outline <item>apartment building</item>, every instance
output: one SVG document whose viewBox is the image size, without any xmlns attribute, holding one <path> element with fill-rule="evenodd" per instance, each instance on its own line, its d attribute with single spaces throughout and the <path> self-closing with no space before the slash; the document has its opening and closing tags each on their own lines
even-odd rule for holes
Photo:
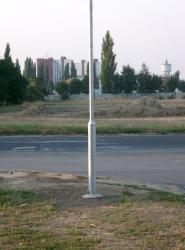
<svg viewBox="0 0 185 250">
<path fill-rule="evenodd" d="M 46 85 L 49 83 L 53 83 L 54 88 L 56 87 L 58 82 L 62 80 L 65 80 L 65 68 L 68 63 L 69 65 L 69 77 L 71 74 L 71 68 L 73 61 L 72 59 L 68 59 L 64 56 L 63 56 L 58 60 L 51 58 L 44 59 L 42 58 L 37 59 L 37 75 L 38 77 L 43 79 Z M 81 62 L 78 62 L 74 63 L 76 70 L 77 74 L 77 78 L 81 80 L 88 74 L 88 65 L 89 63 L 85 60 L 81 60 Z M 94 59 L 94 69 L 95 87 L 96 89 L 100 89 L 100 64 L 98 60 L 99 59 Z"/>
</svg>

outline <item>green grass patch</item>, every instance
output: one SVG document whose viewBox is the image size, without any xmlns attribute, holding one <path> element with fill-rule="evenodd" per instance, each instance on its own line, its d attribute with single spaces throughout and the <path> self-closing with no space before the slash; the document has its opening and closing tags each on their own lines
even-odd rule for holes
<svg viewBox="0 0 185 250">
<path fill-rule="evenodd" d="M 31 204 L 31 203 L 43 201 L 43 197 L 37 193 L 31 191 L 21 190 L 1 190 L 0 188 L 0 206 L 7 206 L 20 205 L 25 203 L 27 204 Z"/>
<path fill-rule="evenodd" d="M 56 124 L 26 123 L 16 123 L 0 124 L 0 135 L 50 135 L 63 134 L 67 135 L 72 134 L 84 134 L 86 135 L 88 131 L 87 124 L 83 123 L 77 123 L 76 124 L 66 123 L 60 125 Z M 140 134 L 155 133 L 159 134 L 176 133 L 185 133 L 185 125 L 174 125 L 166 124 L 162 125 L 154 124 L 148 124 L 143 125 L 141 124 L 131 125 L 111 123 L 109 124 L 107 120 L 107 123 L 103 122 L 97 122 L 97 134 Z"/>
<path fill-rule="evenodd" d="M 175 203 L 185 203 L 185 199 L 184 195 L 176 194 L 168 192 L 161 191 L 155 190 L 150 190 L 149 192 L 148 199 L 152 201 L 165 201 Z"/>
<path fill-rule="evenodd" d="M 134 202 L 147 202 L 145 201 L 154 202 L 161 202 L 180 203 L 185 203 L 185 199 L 184 195 L 178 194 L 173 193 L 169 192 L 162 191 L 149 188 L 143 185 L 142 186 L 130 185 L 125 185 L 123 188 L 123 192 L 121 198 L 120 196 L 120 201 L 121 203 Z"/>
</svg>

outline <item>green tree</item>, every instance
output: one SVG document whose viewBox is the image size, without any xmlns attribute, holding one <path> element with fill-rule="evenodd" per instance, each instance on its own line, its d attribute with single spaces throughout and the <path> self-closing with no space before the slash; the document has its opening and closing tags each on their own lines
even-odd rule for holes
<svg viewBox="0 0 185 250">
<path fill-rule="evenodd" d="M 10 50 L 10 45 L 11 44 L 7 43 L 4 55 L 4 60 L 7 62 L 12 63 L 12 59 L 10 54 L 11 48 Z"/>
<path fill-rule="evenodd" d="M 102 49 L 101 56 L 101 69 L 100 80 L 101 78 L 102 88 L 104 93 L 112 93 L 115 86 L 114 85 L 114 76 L 116 71 L 117 65 L 116 61 L 115 63 L 116 56 L 113 51 L 114 43 L 113 39 L 110 35 L 110 33 L 108 30 L 107 32 L 104 39 L 103 37 Z"/>
<path fill-rule="evenodd" d="M 180 80 L 179 82 L 179 86 L 178 87 L 180 91 L 185 92 L 185 80 Z"/>
<path fill-rule="evenodd" d="M 11 59 L 10 51 L 10 47 L 8 43 L 5 51 L 3 60 L 0 60 L 0 84 L 2 88 L 0 92 L 1 92 L 0 97 L 1 95 L 1 103 L 5 103 L 18 104 L 23 102 L 25 98 L 26 94 L 26 90 L 27 82 L 26 80 L 21 74 L 18 64 L 14 64 Z"/>
<path fill-rule="evenodd" d="M 21 74 L 21 70 L 20 66 L 19 61 L 20 60 L 16 59 L 16 64 L 15 65 L 19 73 Z"/>
<path fill-rule="evenodd" d="M 69 79 L 70 78 L 69 67 L 69 63 L 67 63 L 64 70 L 64 74 L 65 80 Z"/>
<path fill-rule="evenodd" d="M 140 73 L 138 74 L 138 78 L 139 92 L 142 93 L 152 93 L 153 91 L 151 87 L 152 83 L 152 77 L 148 69 L 148 68 L 145 63 L 143 63 Z"/>
<path fill-rule="evenodd" d="M 96 64 L 94 60 L 93 66 L 94 78 L 94 87 L 95 89 L 99 89 L 99 80 L 97 74 Z"/>
<path fill-rule="evenodd" d="M 82 91 L 81 81 L 78 79 L 72 78 L 74 79 L 70 79 L 69 84 L 69 91 L 71 95 L 74 94 L 80 94 Z"/>
<path fill-rule="evenodd" d="M 40 66 L 39 64 L 38 74 L 37 78 L 38 78 L 40 86 L 43 92 L 46 91 L 45 80 L 45 72 L 44 65 L 42 62 Z"/>
<path fill-rule="evenodd" d="M 123 91 L 122 83 L 123 85 L 122 80 L 122 76 L 118 73 L 117 72 L 114 76 L 114 84 L 115 82 L 114 87 L 115 85 L 114 92 L 115 94 L 118 93 L 124 92 Z"/>
<path fill-rule="evenodd" d="M 7 103 L 9 99 L 9 94 L 8 92 L 9 88 L 8 73 L 7 62 L 6 64 L 5 60 L 0 60 L 0 105 L 6 105 L 6 103 Z"/>
<path fill-rule="evenodd" d="M 62 100 L 68 100 L 70 96 L 69 90 L 69 86 L 67 82 L 65 81 L 62 81 L 58 82 L 58 83 L 56 87 L 56 90 L 59 95 L 60 95 Z"/>
<path fill-rule="evenodd" d="M 39 80 L 37 79 L 30 79 L 28 83 L 26 94 L 26 100 L 32 102 L 36 101 L 40 101 L 44 100 L 44 94 L 40 86 Z"/>
<path fill-rule="evenodd" d="M 176 72 L 175 73 L 175 74 L 170 77 L 166 83 L 167 91 L 172 92 L 174 92 L 176 88 L 178 88 L 180 80 L 180 72 L 178 71 Z"/>
<path fill-rule="evenodd" d="M 154 74 L 152 75 L 151 84 L 151 88 L 152 92 L 159 91 L 161 91 L 162 87 L 162 78 L 159 76 Z"/>
<path fill-rule="evenodd" d="M 131 93 L 132 91 L 137 89 L 137 83 L 136 79 L 137 80 L 135 72 L 135 70 L 128 65 L 127 66 L 123 66 L 121 74 L 121 89 L 120 89 L 122 93 L 123 91 L 127 94 Z"/>
<path fill-rule="evenodd" d="M 23 74 L 26 79 L 36 78 L 36 65 L 31 58 L 27 57 L 25 61 L 24 66 Z"/>
<path fill-rule="evenodd" d="M 72 78 L 76 78 L 77 77 L 77 73 L 74 62 L 72 60 L 71 67 L 71 76 Z"/>
<path fill-rule="evenodd" d="M 89 76 L 86 75 L 82 81 L 81 82 L 81 92 L 85 94 L 88 94 L 89 92 Z"/>
</svg>

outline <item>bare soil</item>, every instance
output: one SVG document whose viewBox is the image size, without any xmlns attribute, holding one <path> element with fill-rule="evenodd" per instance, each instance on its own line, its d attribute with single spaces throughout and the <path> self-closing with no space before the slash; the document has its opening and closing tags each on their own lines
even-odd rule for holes
<svg viewBox="0 0 185 250">
<path fill-rule="evenodd" d="M 107 204 L 116 201 L 121 194 L 122 190 L 119 185 L 109 186 L 112 188 L 106 188 L 110 185 L 103 183 L 98 183 L 98 191 L 104 194 L 104 199 L 92 200 L 84 199 L 81 197 L 87 193 L 87 178 L 79 176 L 68 174 L 42 172 L 2 172 L 0 175 L 0 188 L 7 188 L 32 190 L 46 194 L 48 198 L 49 197 L 56 201 L 55 207 L 60 210 L 65 208 L 80 207 L 88 207 Z"/>
</svg>

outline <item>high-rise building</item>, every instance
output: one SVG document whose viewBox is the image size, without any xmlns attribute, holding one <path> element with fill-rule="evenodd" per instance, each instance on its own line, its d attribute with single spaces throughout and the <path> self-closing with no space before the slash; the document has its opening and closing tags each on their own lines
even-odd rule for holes
<svg viewBox="0 0 185 250">
<path fill-rule="evenodd" d="M 41 79 L 44 83 L 44 87 L 45 87 L 49 86 L 47 85 L 52 83 L 52 84 L 54 88 L 56 87 L 58 82 L 62 80 L 65 80 L 65 68 L 68 63 L 69 65 L 69 78 L 71 74 L 71 68 L 73 61 L 72 59 L 67 59 L 67 58 L 63 56 L 58 60 L 56 60 L 52 58 L 45 59 L 41 58 L 37 59 L 37 77 Z M 88 75 L 88 67 L 89 63 L 85 60 L 81 60 L 81 62 L 75 63 L 74 64 L 76 69 L 77 77 L 78 79 L 83 80 L 86 75 Z M 94 76 L 95 88 L 98 92 L 99 89 L 101 93 L 100 73 L 100 64 L 98 60 L 99 59 L 94 59 Z"/>
<path fill-rule="evenodd" d="M 88 64 L 85 60 L 81 60 L 81 62 L 75 63 L 75 67 L 77 72 L 77 78 L 81 80 L 85 77 L 86 74 L 87 76 L 87 64 Z"/>
<path fill-rule="evenodd" d="M 62 56 L 64 57 L 61 57 L 61 79 L 64 80 L 65 78 L 65 73 L 64 75 L 65 69 L 65 63 L 66 57 Z"/>
<path fill-rule="evenodd" d="M 58 82 L 62 80 L 62 71 L 61 64 L 61 60 L 54 60 L 53 63 L 53 81 L 54 87 L 56 87 Z"/>
</svg>

